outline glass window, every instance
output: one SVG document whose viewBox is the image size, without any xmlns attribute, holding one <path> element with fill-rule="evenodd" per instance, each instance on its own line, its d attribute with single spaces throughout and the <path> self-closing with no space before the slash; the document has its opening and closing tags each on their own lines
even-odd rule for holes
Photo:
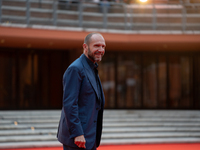
<svg viewBox="0 0 200 150">
<path fill-rule="evenodd" d="M 194 67 L 193 74 L 194 78 L 193 85 L 194 98 L 194 102 L 193 104 L 194 108 L 199 109 L 200 109 L 200 55 L 195 55 L 194 58 Z"/>
<path fill-rule="evenodd" d="M 180 61 L 180 57 L 173 55 L 169 57 L 169 104 L 170 108 L 178 108 L 178 102 L 180 101 L 181 95 L 181 70 Z"/>
<path fill-rule="evenodd" d="M 1 52 L 0 55 L 0 90 L 0 109 L 11 109 L 15 107 L 15 104 L 13 100 L 15 100 L 16 96 L 15 89 L 15 83 L 16 77 L 15 79 L 16 72 L 15 74 L 16 69 L 14 63 L 15 65 L 15 60 L 12 53 L 8 52 Z"/>
<path fill-rule="evenodd" d="M 192 72 L 192 64 L 191 57 L 186 56 L 182 56 L 180 59 L 181 73 L 181 99 L 179 103 L 179 107 L 184 108 L 190 108 L 190 107 L 192 103 L 192 91 L 191 87 L 192 87 L 191 85 L 193 81 L 191 80 L 193 80 L 192 75 L 193 77 Z"/>
<path fill-rule="evenodd" d="M 167 69 L 166 56 L 163 55 L 159 55 L 158 58 L 158 80 L 157 78 L 158 82 L 158 107 L 161 108 L 166 108 L 167 106 Z"/>
<path fill-rule="evenodd" d="M 157 105 L 157 92 L 158 86 L 157 88 L 158 83 L 156 82 L 158 82 L 157 77 L 158 79 L 157 73 L 157 69 L 156 56 L 154 55 L 144 55 L 143 58 L 143 104 L 145 108 L 155 108 Z"/>
<path fill-rule="evenodd" d="M 183 53 L 149 53 L 139 52 L 135 53 L 131 52 L 121 52 L 107 52 L 99 66 L 99 74 L 102 84 L 105 96 L 105 108 L 140 109 L 169 109 L 187 109 L 200 108 L 200 57 L 199 53 L 193 53 L 192 55 Z M 63 74 L 68 65 L 78 57 L 82 51 L 75 53 L 72 51 L 58 51 L 14 50 L 0 50 L 0 100 L 0 109 L 52 109 L 61 108 L 62 104 L 62 80 Z"/>
<path fill-rule="evenodd" d="M 126 93 L 127 89 L 126 82 L 127 69 L 126 62 L 130 60 L 126 60 L 126 56 L 122 55 L 119 55 L 117 61 L 118 64 L 117 69 L 117 104 L 118 108 L 124 108 L 126 104 Z"/>
<path fill-rule="evenodd" d="M 69 59 L 68 52 L 60 51 L 54 52 L 50 51 L 40 52 L 32 50 L 26 50 L 26 51 L 18 49 L 19 50 L 12 50 L 0 51 L 0 71 L 1 69 L 0 78 L 0 108 L 3 109 L 52 109 L 61 108 L 62 104 L 62 77 L 65 70 L 69 64 Z"/>
<path fill-rule="evenodd" d="M 141 55 L 131 54 L 125 54 L 123 55 L 119 55 L 117 65 L 118 63 L 117 70 L 117 104 L 118 108 L 137 108 L 141 107 Z"/>
<path fill-rule="evenodd" d="M 36 95 L 37 91 L 36 86 L 38 82 L 38 55 L 35 54 L 30 52 L 21 52 L 19 55 L 19 77 L 18 83 L 19 81 L 19 87 L 17 90 L 17 91 L 19 94 L 19 98 L 18 107 L 21 108 L 35 108 L 37 104 L 36 103 Z"/>
<path fill-rule="evenodd" d="M 169 102 L 170 108 L 190 108 L 191 105 L 193 100 L 192 99 L 192 84 L 193 80 L 192 65 L 192 61 L 190 56 L 186 56 L 182 55 L 183 56 L 175 55 L 171 55 L 169 58 Z"/>
<path fill-rule="evenodd" d="M 103 58 L 103 60 L 99 65 L 99 74 L 103 88 L 105 97 L 105 108 L 116 108 L 115 93 L 116 88 L 115 79 L 115 70 L 116 72 L 115 65 L 115 54 L 111 54 L 107 53 Z"/>
</svg>

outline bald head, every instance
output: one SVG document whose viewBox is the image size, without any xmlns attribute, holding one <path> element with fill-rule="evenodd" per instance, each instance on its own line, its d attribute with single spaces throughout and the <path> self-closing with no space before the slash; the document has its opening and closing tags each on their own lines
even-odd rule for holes
<svg viewBox="0 0 200 150">
<path fill-rule="evenodd" d="M 101 35 L 103 37 L 100 33 L 99 33 L 94 32 L 89 34 L 85 37 L 84 42 L 85 45 L 86 43 L 89 47 L 89 45 L 91 41 L 92 36 L 98 34 L 96 35 Z"/>
</svg>

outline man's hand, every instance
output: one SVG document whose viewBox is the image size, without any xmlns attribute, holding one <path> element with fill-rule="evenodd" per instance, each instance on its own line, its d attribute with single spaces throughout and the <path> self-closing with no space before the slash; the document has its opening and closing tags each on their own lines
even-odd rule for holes
<svg viewBox="0 0 200 150">
<path fill-rule="evenodd" d="M 81 135 L 77 137 L 75 137 L 74 142 L 79 148 L 86 148 L 85 144 L 86 142 L 84 136 L 85 135 Z"/>
</svg>

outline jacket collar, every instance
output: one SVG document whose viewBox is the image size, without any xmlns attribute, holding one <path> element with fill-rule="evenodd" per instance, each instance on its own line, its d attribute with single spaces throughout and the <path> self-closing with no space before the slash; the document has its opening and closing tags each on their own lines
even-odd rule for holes
<svg viewBox="0 0 200 150">
<path fill-rule="evenodd" d="M 95 64 L 86 57 L 85 54 L 82 54 L 80 57 L 80 58 L 85 69 L 86 75 L 90 82 L 90 83 L 95 91 L 96 94 L 99 99 L 100 97 L 100 96 L 98 92 L 97 86 L 96 79 L 94 75 L 93 70 L 95 68 Z"/>
</svg>

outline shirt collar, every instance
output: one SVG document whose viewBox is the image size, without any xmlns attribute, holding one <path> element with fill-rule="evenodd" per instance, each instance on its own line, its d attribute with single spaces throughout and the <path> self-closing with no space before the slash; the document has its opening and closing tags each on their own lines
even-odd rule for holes
<svg viewBox="0 0 200 150">
<path fill-rule="evenodd" d="M 85 55 L 84 53 L 84 57 L 89 65 L 92 69 L 97 69 L 98 65 L 96 62 L 94 64 L 89 58 L 88 59 Z"/>
</svg>

